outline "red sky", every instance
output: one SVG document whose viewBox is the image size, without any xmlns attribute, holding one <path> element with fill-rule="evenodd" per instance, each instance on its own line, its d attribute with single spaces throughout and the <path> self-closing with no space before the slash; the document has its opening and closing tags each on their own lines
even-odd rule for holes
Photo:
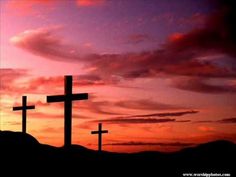
<svg viewBox="0 0 236 177">
<path fill-rule="evenodd" d="M 21 112 L 12 112 L 12 107 L 21 105 L 21 95 L 27 95 L 29 104 L 35 104 L 37 109 L 28 111 L 27 131 L 34 136 L 42 143 L 58 146 L 63 145 L 63 103 L 46 104 L 46 95 L 60 94 L 64 92 L 64 75 L 73 75 L 73 93 L 89 92 L 89 100 L 73 102 L 73 144 L 80 144 L 93 149 L 97 148 L 97 137 L 89 133 L 97 128 L 97 122 L 103 122 L 104 129 L 109 129 L 109 134 L 104 135 L 103 149 L 118 152 L 131 152 L 145 150 L 171 151 L 203 142 L 219 139 L 226 139 L 236 142 L 236 132 L 235 128 L 236 118 L 236 57 L 235 12 L 235 2 L 229 0 L 225 1 L 184 0 L 178 1 L 153 0 L 147 1 L 137 0 L 133 1 L 81 0 L 62 1 L 52 0 L 2 0 L 0 4 L 0 26 L 1 58 L 0 62 L 1 130 L 21 131 Z"/>
</svg>

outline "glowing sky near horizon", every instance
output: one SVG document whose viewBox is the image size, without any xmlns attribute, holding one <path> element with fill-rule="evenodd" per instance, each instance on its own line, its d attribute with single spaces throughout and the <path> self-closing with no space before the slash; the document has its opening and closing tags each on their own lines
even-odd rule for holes
<svg viewBox="0 0 236 177">
<path fill-rule="evenodd" d="M 73 75 L 74 82 L 73 93 L 88 92 L 90 96 L 88 101 L 73 102 L 73 143 L 80 144 L 93 149 L 97 148 L 97 137 L 89 133 L 97 128 L 97 122 L 103 122 L 103 127 L 109 130 L 109 134 L 104 135 L 104 150 L 130 152 L 144 150 L 156 150 L 167 151 L 180 149 L 189 145 L 219 139 L 226 139 L 236 142 L 236 132 L 235 128 L 236 118 L 236 40 L 234 20 L 235 16 L 235 3 L 229 0 L 224 2 L 200 0 L 173 0 L 169 1 L 161 0 L 69 0 L 1 0 L 0 5 L 0 58 L 1 130 L 21 131 L 21 112 L 12 112 L 12 107 L 21 104 L 21 95 L 27 95 L 29 104 L 35 104 L 37 109 L 28 111 L 27 127 L 28 132 L 34 136 L 42 143 L 58 146 L 63 145 L 63 104 L 46 104 L 46 95 L 60 94 L 64 92 L 63 75 Z"/>
</svg>

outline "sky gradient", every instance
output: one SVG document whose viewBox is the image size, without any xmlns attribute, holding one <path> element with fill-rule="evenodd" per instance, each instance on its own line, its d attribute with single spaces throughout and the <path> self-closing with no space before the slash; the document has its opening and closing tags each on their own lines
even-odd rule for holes
<svg viewBox="0 0 236 177">
<path fill-rule="evenodd" d="M 90 134 L 91 130 L 96 130 L 98 122 L 103 122 L 103 128 L 108 129 L 109 133 L 104 135 L 103 149 L 118 152 L 130 152 L 146 150 L 172 151 L 196 144 L 218 139 L 226 139 L 236 142 L 236 39 L 235 30 L 236 6 L 234 1 L 182 0 L 150 0 L 146 1 L 142 0 L 127 1 L 123 0 L 41 0 L 1 0 L 0 5 L 0 35 L 1 49 L 0 58 L 1 130 L 21 131 L 21 112 L 12 112 L 12 107 L 21 105 L 21 96 L 28 95 L 28 104 L 35 104 L 36 109 L 28 111 L 27 132 L 33 135 L 42 143 L 58 146 L 63 146 L 63 103 L 47 104 L 45 96 L 64 93 L 64 75 L 73 75 L 73 93 L 89 92 L 89 100 L 83 101 L 74 101 L 73 106 L 73 144 L 80 144 L 93 149 L 97 149 L 97 137 Z"/>
</svg>

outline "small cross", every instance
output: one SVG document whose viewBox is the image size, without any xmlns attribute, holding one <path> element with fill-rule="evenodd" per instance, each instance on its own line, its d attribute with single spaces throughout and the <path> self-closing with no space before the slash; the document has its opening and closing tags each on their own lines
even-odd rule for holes
<svg viewBox="0 0 236 177">
<path fill-rule="evenodd" d="M 91 134 L 98 134 L 98 151 L 101 152 L 102 150 L 102 134 L 104 133 L 108 133 L 108 130 L 102 130 L 102 123 L 99 123 L 98 126 L 98 131 L 91 131 Z"/>
<path fill-rule="evenodd" d="M 64 146 L 66 147 L 70 147 L 71 145 L 71 138 L 72 120 L 72 101 L 77 100 L 83 100 L 88 99 L 88 95 L 87 93 L 73 94 L 72 91 L 72 76 L 65 76 L 64 78 L 65 82 L 64 89 L 64 95 L 59 95 L 47 96 L 47 101 L 48 103 L 55 102 L 64 102 Z"/>
<path fill-rule="evenodd" d="M 30 106 L 27 106 L 27 96 L 22 96 L 22 106 L 17 107 L 13 107 L 13 111 L 23 110 L 22 111 L 22 132 L 25 133 L 26 133 L 26 121 L 27 113 L 27 109 L 35 109 L 35 106 L 34 105 Z"/>
</svg>

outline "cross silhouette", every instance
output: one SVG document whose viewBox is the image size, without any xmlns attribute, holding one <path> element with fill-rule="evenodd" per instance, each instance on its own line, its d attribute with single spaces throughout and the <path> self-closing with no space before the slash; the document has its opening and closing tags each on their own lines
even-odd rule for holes
<svg viewBox="0 0 236 177">
<path fill-rule="evenodd" d="M 99 123 L 98 126 L 98 131 L 91 131 L 91 134 L 98 134 L 98 151 L 101 152 L 102 150 L 102 134 L 104 133 L 108 133 L 108 130 L 102 130 L 102 123 Z"/>
<path fill-rule="evenodd" d="M 25 133 L 26 133 L 26 121 L 27 113 L 27 109 L 35 109 L 35 106 L 34 105 L 30 106 L 27 106 L 27 96 L 22 96 L 22 106 L 17 107 L 13 107 L 13 111 L 23 110 L 22 111 L 22 132 Z"/>
<path fill-rule="evenodd" d="M 59 95 L 47 96 L 47 101 L 48 103 L 55 102 L 64 102 L 64 146 L 66 147 L 70 147 L 71 145 L 71 140 L 72 114 L 72 101 L 77 100 L 83 100 L 88 99 L 88 93 L 73 94 L 72 91 L 72 76 L 65 76 L 64 79 L 64 91 L 65 95 Z"/>
</svg>

